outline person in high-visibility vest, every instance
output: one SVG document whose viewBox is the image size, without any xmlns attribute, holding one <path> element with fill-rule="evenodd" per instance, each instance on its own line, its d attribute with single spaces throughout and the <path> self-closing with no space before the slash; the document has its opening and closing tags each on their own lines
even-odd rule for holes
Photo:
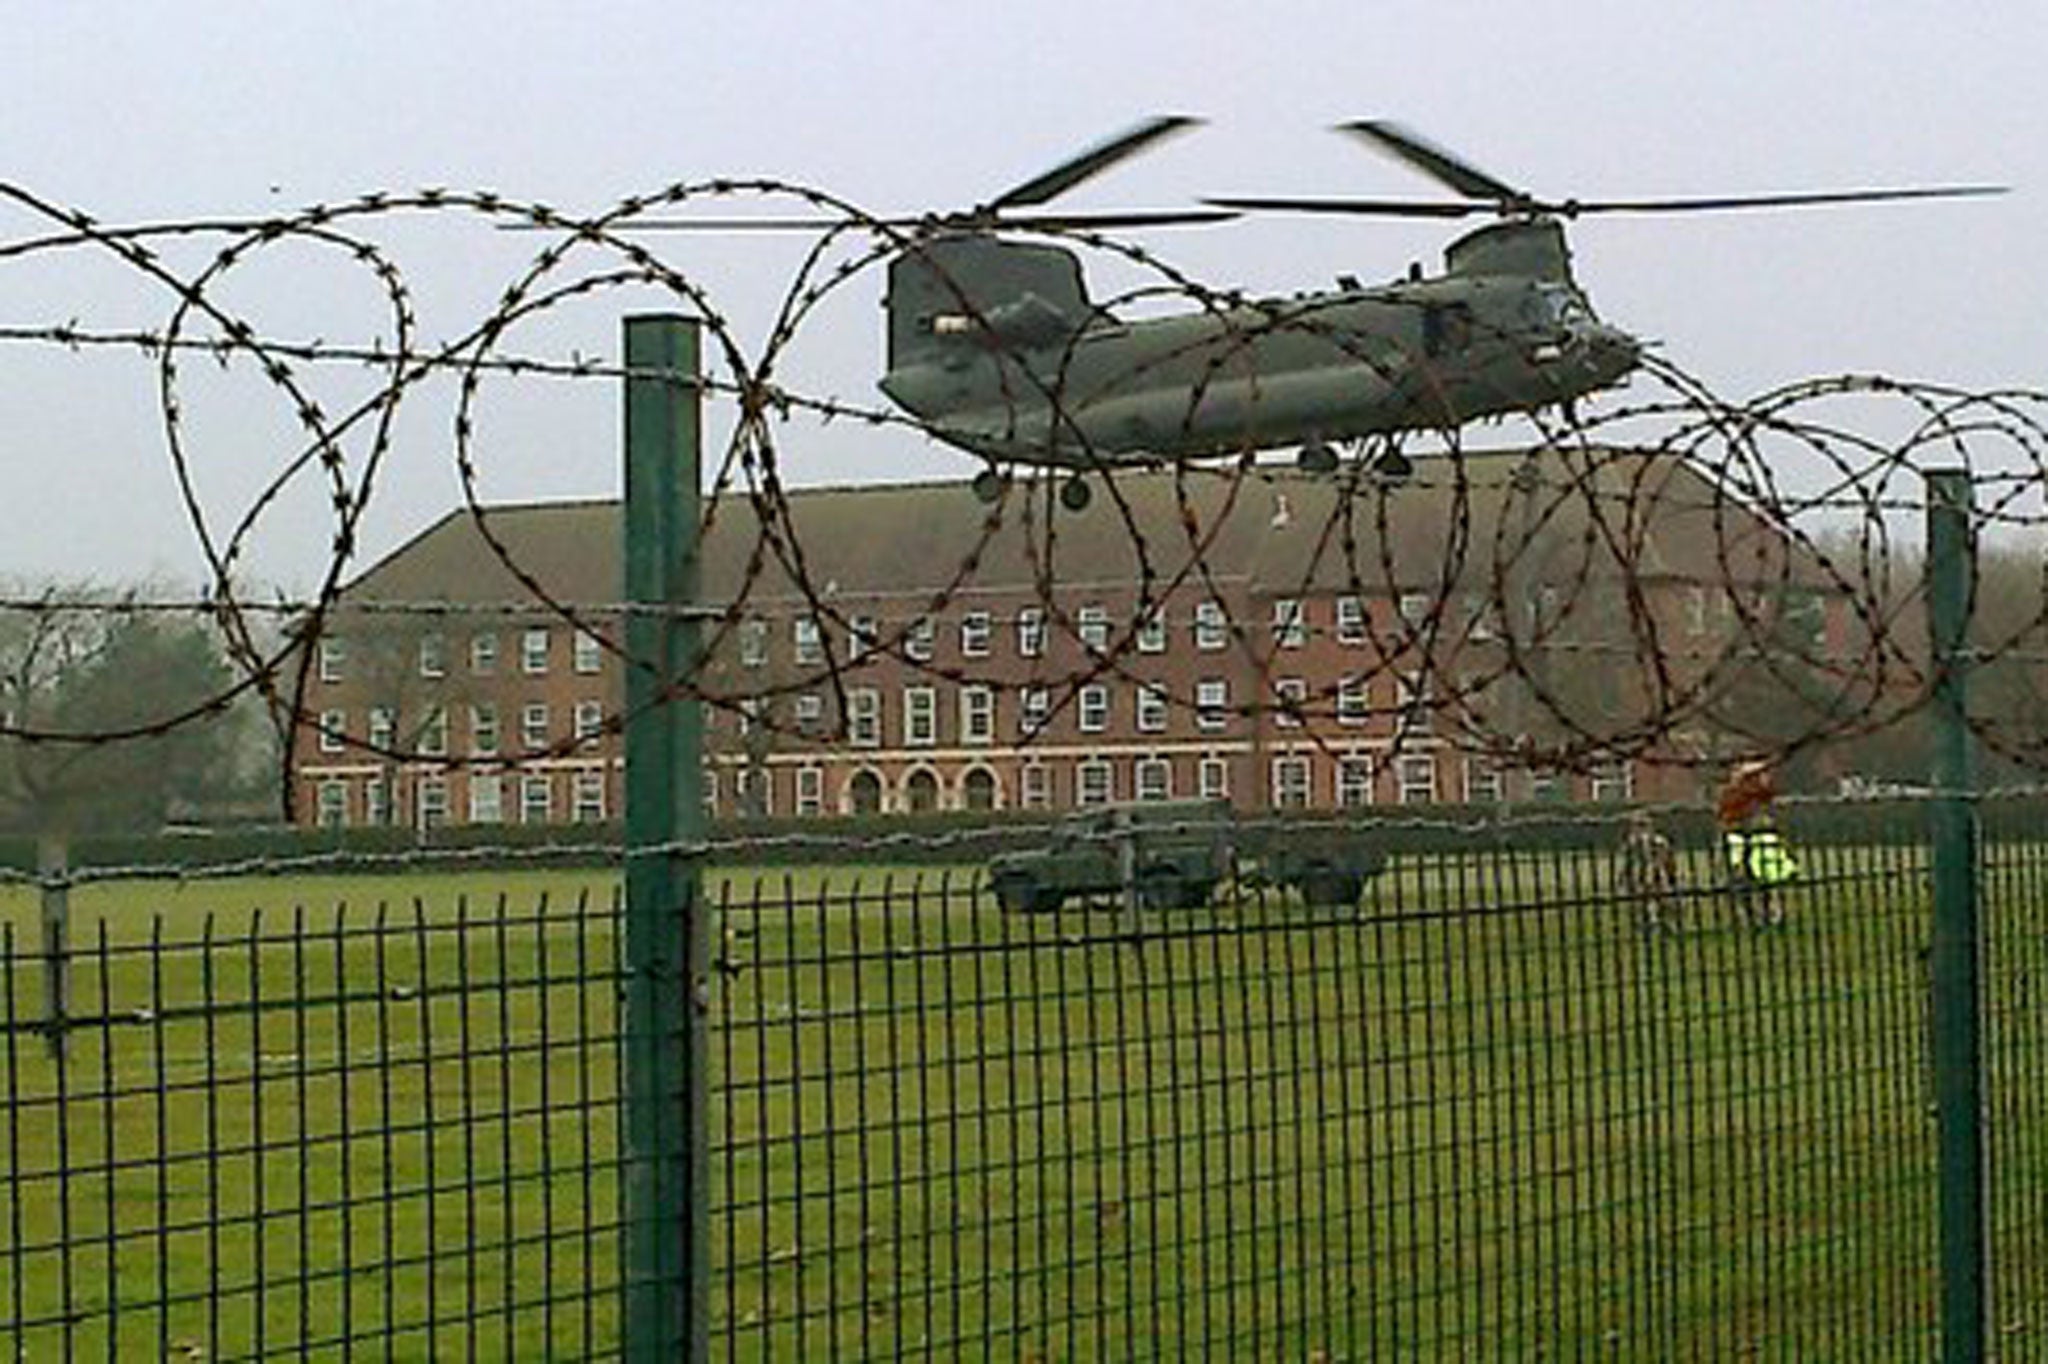
<svg viewBox="0 0 2048 1364">
<path fill-rule="evenodd" d="M 1727 859 L 1727 870 L 1739 909 L 1754 928 L 1784 923 L 1784 910 L 1774 891 L 1799 875 L 1799 867 L 1771 814 L 1777 792 L 1775 777 L 1768 763 L 1760 760 L 1739 764 L 1732 770 L 1716 804 Z"/>
</svg>

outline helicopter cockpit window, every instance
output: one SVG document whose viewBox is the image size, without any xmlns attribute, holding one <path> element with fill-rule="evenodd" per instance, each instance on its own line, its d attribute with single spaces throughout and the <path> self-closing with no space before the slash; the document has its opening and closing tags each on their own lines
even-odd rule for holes
<svg viewBox="0 0 2048 1364">
<path fill-rule="evenodd" d="M 1552 285 L 1540 285 L 1533 291 L 1528 304 L 1532 324 L 1548 328 L 1565 329 L 1590 321 L 1590 314 L 1584 302 L 1575 291 Z"/>
</svg>

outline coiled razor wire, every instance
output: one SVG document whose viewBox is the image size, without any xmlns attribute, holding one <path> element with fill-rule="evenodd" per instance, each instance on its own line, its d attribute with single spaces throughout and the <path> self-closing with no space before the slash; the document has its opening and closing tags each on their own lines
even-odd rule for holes
<svg viewBox="0 0 2048 1364">
<path fill-rule="evenodd" d="M 711 358 L 699 385 L 731 434 L 715 457 L 702 534 L 745 537 L 740 578 L 692 610 L 705 620 L 704 666 L 666 689 L 792 739 L 832 739 L 791 719 L 790 697 L 825 694 L 843 739 L 849 687 L 877 659 L 935 683 L 1014 696 L 1027 684 L 994 660 L 936 661 L 924 632 L 977 591 L 1018 586 L 1007 564 L 1022 553 L 1034 601 L 990 625 L 1033 611 L 1063 646 L 1036 659 L 1039 734 L 1101 684 L 1143 690 L 1187 720 L 1209 713 L 1194 683 L 1166 682 L 1142 658 L 1162 622 L 1184 630 L 1199 599 L 1261 680 L 1228 708 L 1288 727 L 1288 741 L 1338 752 L 1369 731 L 1392 745 L 1450 746 L 1522 769 L 1581 773 L 1632 760 L 1701 767 L 1749 754 L 1789 755 L 1878 735 L 1915 721 L 1937 681 L 1926 641 L 1920 537 L 1928 469 L 1961 468 L 1972 479 L 1980 554 L 1972 662 L 2010 681 L 1972 719 L 1985 745 L 2024 772 L 2048 763 L 2048 716 L 2030 702 L 2048 631 L 2039 530 L 2048 519 L 2048 395 L 1862 375 L 1803 379 L 1747 401 L 1720 397 L 1665 356 L 1648 356 L 1625 403 L 1532 411 L 1489 427 L 1486 451 L 1459 428 L 1371 440 L 1332 475 L 1312 478 L 1246 449 L 1152 469 L 1083 448 L 1078 460 L 1103 499 L 1083 514 L 1058 508 L 1059 474 L 1018 473 L 929 571 L 915 611 L 870 621 L 821 578 L 781 447 L 791 423 L 860 422 L 912 441 L 938 435 L 901 410 L 808 393 L 789 353 L 833 299 L 866 287 L 897 254 L 960 229 L 944 220 L 903 227 L 819 190 L 762 178 L 679 183 L 587 218 L 492 193 L 421 189 L 260 218 L 108 225 L 12 184 L 0 192 L 30 229 L 0 242 L 0 269 L 20 273 L 84 255 L 115 263 L 168 300 L 152 323 L 0 318 L 0 341 L 19 347 L 140 353 L 153 361 L 164 446 L 209 583 L 191 600 L 21 591 L 0 607 L 52 635 L 76 619 L 172 610 L 205 617 L 233 671 L 218 692 L 135 722 L 94 728 L 45 725 L 21 708 L 0 719 L 0 735 L 25 743 L 81 747 L 167 734 L 259 697 L 284 734 L 319 725 L 310 697 L 319 640 L 382 614 L 443 620 L 469 608 L 443 600 L 360 602 L 347 594 L 401 409 L 432 400 L 428 379 L 456 378 L 447 442 L 473 527 L 525 595 L 505 610 L 553 616 L 617 654 L 624 603 L 566 599 L 512 548 L 483 492 L 477 416 L 485 379 L 619 383 L 621 362 L 516 351 L 515 336 L 570 303 L 657 290 L 702 323 Z M 709 202 L 795 208 L 823 219 L 787 283 L 762 343 L 752 349 L 686 260 L 639 229 L 652 215 Z M 197 362 L 247 368 L 268 383 L 299 432 L 257 494 L 223 516 L 201 498 L 182 394 Z M 489 229 L 530 228 L 539 247 L 482 317 L 430 342 L 389 232 L 400 222 L 429 215 Z M 226 300 L 239 271 L 288 245 L 333 255 L 368 277 L 387 313 L 382 333 L 338 343 L 272 335 Z M 1370 370 L 1396 363 L 1302 310 L 1202 284 L 1149 251 L 1098 231 L 1041 227 L 1017 235 L 1059 242 L 1145 280 L 1100 309 L 1199 312 L 1251 342 L 1287 330 L 1313 331 Z M 1338 668 L 1298 683 L 1268 621 L 1230 616 L 1250 523 L 1287 546 L 1262 558 L 1262 601 L 1346 598 L 1393 607 L 1361 613 Z M 289 489 L 316 480 L 331 510 L 329 549 L 313 593 L 266 601 L 245 587 L 249 543 Z M 1121 540 L 1132 607 L 1107 628 L 1062 584 L 1084 516 Z M 544 750 L 464 759 L 412 736 L 333 736 L 367 760 L 499 766 L 563 756 L 624 725 L 619 712 Z M 1065 412 L 1078 343 L 1041 367 L 1007 366 L 1017 426 L 1079 439 Z M 764 680 L 731 664 L 751 621 L 809 618 L 827 647 Z M 339 369 L 370 380 L 341 406 L 324 406 L 325 379 Z M 966 318 L 986 324 L 970 287 L 939 273 Z M 1190 382 L 1190 419 L 1227 357 Z M 1386 457 L 1406 443 L 1413 472 L 1390 479 Z M 289 805 L 293 745 L 286 743 L 282 784 Z M 1674 537 L 1697 552 L 1672 563 Z"/>
</svg>

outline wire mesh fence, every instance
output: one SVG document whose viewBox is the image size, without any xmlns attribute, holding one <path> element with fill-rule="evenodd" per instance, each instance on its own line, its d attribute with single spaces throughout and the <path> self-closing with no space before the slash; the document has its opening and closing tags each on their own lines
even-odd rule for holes
<svg viewBox="0 0 2048 1364">
<path fill-rule="evenodd" d="M 713 881 L 714 987 L 707 1008 L 711 1350 L 718 1359 L 949 1358 L 1926 1358 L 1936 1352 L 1941 1271 L 1927 979 L 1928 855 L 1920 808 L 1800 807 L 1787 820 L 1804 874 L 1761 916 L 1728 895 L 1714 849 L 1681 835 L 1677 884 L 1653 920 L 1618 880 L 1620 824 L 1563 843 L 1511 824 L 1417 830 L 1351 907 L 1230 883 L 1198 907 L 1133 912 L 1109 899 L 1040 914 L 1002 909 L 980 870 L 819 867 Z M 621 1186 L 622 908 L 610 871 L 470 869 L 459 874 L 98 884 L 75 891 L 69 1010 L 57 1048 L 29 895 L 17 891 L 0 936 L 6 1114 L 0 1134 L 0 1341 L 15 1358 L 572 1358 L 616 1355 L 627 1280 Z M 2038 989 L 2048 952 L 2036 925 L 2048 871 L 2031 802 L 1985 806 L 1984 899 L 1994 1328 L 2002 1358 L 2033 1358 L 2048 1324 L 2048 1154 Z"/>
</svg>

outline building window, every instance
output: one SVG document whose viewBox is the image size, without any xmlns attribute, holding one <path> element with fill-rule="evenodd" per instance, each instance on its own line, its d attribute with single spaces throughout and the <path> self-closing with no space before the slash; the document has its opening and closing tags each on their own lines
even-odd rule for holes
<svg viewBox="0 0 2048 1364">
<path fill-rule="evenodd" d="M 758 668 L 766 665 L 768 649 L 768 621 L 752 618 L 741 621 L 739 628 L 739 662 L 743 667 Z"/>
<path fill-rule="evenodd" d="M 1204 732 L 1217 732 L 1226 729 L 1229 704 L 1229 688 L 1227 679 L 1203 679 L 1197 685 L 1196 701 L 1197 707 L 1197 727 Z"/>
<path fill-rule="evenodd" d="M 420 736 L 419 751 L 421 755 L 433 757 L 445 756 L 448 751 L 449 727 L 446 709 L 437 705 L 429 709 L 425 717 Z"/>
<path fill-rule="evenodd" d="M 878 626 L 874 617 L 866 615 L 855 615 L 848 618 L 851 660 L 856 662 L 877 651 L 879 640 Z"/>
<path fill-rule="evenodd" d="M 1198 767 L 1198 793 L 1204 799 L 1227 799 L 1229 795 L 1228 760 L 1218 757 L 1206 756 L 1200 759 Z"/>
<path fill-rule="evenodd" d="M 345 750 L 347 715 L 345 710 L 334 709 L 320 712 L 318 747 L 321 753 L 339 753 Z"/>
<path fill-rule="evenodd" d="M 1168 645 L 1167 627 L 1163 607 L 1154 607 L 1138 620 L 1136 632 L 1136 646 L 1139 653 L 1156 654 L 1165 652 Z"/>
<path fill-rule="evenodd" d="M 572 795 L 573 817 L 577 823 L 602 823 L 606 817 L 606 779 L 603 770 L 582 770 L 574 773 Z"/>
<path fill-rule="evenodd" d="M 552 783 L 548 773 L 525 774 L 521 779 L 521 820 L 527 824 L 545 824 L 552 821 Z"/>
<path fill-rule="evenodd" d="M 499 773 L 471 773 L 469 784 L 469 822 L 476 824 L 498 824 L 503 820 L 503 782 Z"/>
<path fill-rule="evenodd" d="M 373 749 L 387 753 L 394 751 L 396 746 L 396 710 L 388 706 L 375 706 L 368 711 L 368 743 Z"/>
<path fill-rule="evenodd" d="M 1038 809 L 1045 808 L 1051 804 L 1051 770 L 1046 764 L 1033 762 L 1023 767 L 1020 774 L 1020 803 L 1024 808 Z"/>
<path fill-rule="evenodd" d="M 1277 648 L 1294 649 L 1302 647 L 1307 641 L 1306 619 L 1302 600 L 1290 598 L 1281 598 L 1273 601 L 1272 634 L 1274 643 Z"/>
<path fill-rule="evenodd" d="M 817 767 L 800 767 L 795 773 L 795 813 L 801 816 L 816 816 L 822 812 L 823 771 Z"/>
<path fill-rule="evenodd" d="M 851 688 L 846 694 L 848 739 L 851 744 L 864 747 L 879 747 L 882 735 L 880 692 L 873 688 Z"/>
<path fill-rule="evenodd" d="M 989 653 L 992 636 L 992 623 L 990 613 L 986 611 L 973 611 L 963 614 L 960 623 L 960 652 L 963 657 L 972 658 L 986 657 Z"/>
<path fill-rule="evenodd" d="M 1289 754 L 1275 757 L 1272 762 L 1272 803 L 1275 809 L 1299 809 L 1308 807 L 1310 791 L 1310 759 L 1307 755 Z"/>
<path fill-rule="evenodd" d="M 937 712 L 936 690 L 929 686 L 913 686 L 904 688 L 903 742 L 907 746 L 928 747 L 937 744 L 936 716 Z"/>
<path fill-rule="evenodd" d="M 1707 587 L 1695 585 L 1689 588 L 1685 600 L 1686 629 L 1688 633 L 1695 636 L 1703 635 L 1708 631 L 1709 611 L 1709 596 Z"/>
<path fill-rule="evenodd" d="M 523 707 L 521 735 L 523 747 L 529 752 L 542 750 L 548 747 L 550 736 L 550 719 L 549 708 L 546 703 L 529 703 Z"/>
<path fill-rule="evenodd" d="M 1228 641 L 1228 624 L 1225 612 L 1221 603 L 1213 600 L 1205 600 L 1197 605 L 1194 616 L 1195 628 L 1195 648 L 1204 651 L 1217 651 L 1225 648 Z"/>
<path fill-rule="evenodd" d="M 1399 596 L 1397 609 L 1404 626 L 1410 631 L 1419 631 L 1429 623 L 1433 610 L 1433 599 L 1428 593 L 1403 593 Z"/>
<path fill-rule="evenodd" d="M 1434 701 L 1430 685 L 1430 675 L 1426 672 L 1418 672 L 1400 680 L 1401 700 L 1400 722 L 1404 735 L 1411 737 L 1431 735 L 1434 729 Z"/>
<path fill-rule="evenodd" d="M 438 631 L 421 635 L 417 643 L 417 666 L 419 675 L 424 678 L 438 679 L 446 675 L 446 637 Z"/>
<path fill-rule="evenodd" d="M 1340 680 L 1337 695 L 1337 718 L 1340 724 L 1356 726 L 1366 723 L 1369 715 L 1369 692 L 1367 680 L 1362 677 L 1347 677 Z"/>
<path fill-rule="evenodd" d="M 1019 714 L 1021 732 L 1028 737 L 1034 736 L 1043 730 L 1049 721 L 1051 710 L 1051 695 L 1048 688 L 1041 686 L 1031 686 L 1022 690 Z"/>
<path fill-rule="evenodd" d="M 486 757 L 498 755 L 500 738 L 498 713 L 495 704 L 479 703 L 470 708 L 470 741 L 469 750 L 472 755 Z"/>
<path fill-rule="evenodd" d="M 904 780 L 903 789 L 904 808 L 911 814 L 924 814 L 936 811 L 939 806 L 939 785 L 936 777 L 929 769 L 919 768 L 909 773 Z"/>
<path fill-rule="evenodd" d="M 469 643 L 469 668 L 473 676 L 490 676 L 495 674 L 498 657 L 498 636 L 493 632 L 483 632 L 471 636 Z"/>
<path fill-rule="evenodd" d="M 1028 607 L 1019 611 L 1016 620 L 1017 649 L 1020 656 L 1030 658 L 1040 657 L 1043 653 L 1045 641 L 1045 617 L 1043 609 L 1038 607 Z"/>
<path fill-rule="evenodd" d="M 1108 614 L 1106 609 L 1097 603 L 1081 606 L 1077 614 L 1077 630 L 1080 641 L 1085 648 L 1098 654 L 1104 652 L 1108 645 Z"/>
<path fill-rule="evenodd" d="M 929 618 L 920 618 L 910 624 L 904 635 L 903 651 L 906 658 L 915 662 L 930 662 L 934 656 L 935 640 L 935 625 Z"/>
<path fill-rule="evenodd" d="M 1297 677 L 1276 679 L 1274 686 L 1274 723 L 1279 728 L 1298 728 L 1303 725 L 1307 706 L 1307 684 L 1305 679 Z"/>
<path fill-rule="evenodd" d="M 366 823 L 379 828 L 391 823 L 391 793 L 385 777 L 372 778 L 365 788 L 364 815 Z"/>
<path fill-rule="evenodd" d="M 601 672 L 603 664 L 603 643 L 599 636 L 587 629 L 578 628 L 573 637 L 573 650 L 572 667 L 577 674 L 592 675 Z"/>
<path fill-rule="evenodd" d="M 1436 802 L 1437 797 L 1437 764 L 1432 755 L 1411 755 L 1402 757 L 1398 764 L 1399 801 L 1404 804 Z"/>
<path fill-rule="evenodd" d="M 1085 733 L 1101 733 L 1109 727 L 1109 692 L 1106 684 L 1090 684 L 1080 688 L 1077 696 L 1079 729 Z"/>
<path fill-rule="evenodd" d="M 574 712 L 574 731 L 576 739 L 582 743 L 589 743 L 601 737 L 604 727 L 604 715 L 602 703 L 594 699 L 577 702 Z"/>
<path fill-rule="evenodd" d="M 1505 797 L 1503 775 L 1499 764 L 1484 755 L 1470 755 L 1464 761 L 1464 798 L 1469 803 L 1501 803 Z"/>
<path fill-rule="evenodd" d="M 1143 733 L 1157 734 L 1166 731 L 1168 719 L 1168 695 L 1164 687 L 1158 684 L 1146 683 L 1139 686 L 1136 693 L 1136 728 Z"/>
<path fill-rule="evenodd" d="M 325 779 L 319 783 L 317 790 L 317 821 L 321 827 L 342 827 L 347 825 L 349 812 L 349 790 L 347 781 L 339 779 Z"/>
<path fill-rule="evenodd" d="M 1335 605 L 1335 626 L 1337 642 L 1346 645 L 1358 645 L 1368 642 L 1368 619 L 1364 600 L 1356 595 L 1337 598 Z"/>
<path fill-rule="evenodd" d="M 317 645 L 317 664 L 319 680 L 326 683 L 335 683 L 343 680 L 346 669 L 346 649 L 343 641 L 335 638 L 322 638 Z"/>
<path fill-rule="evenodd" d="M 814 736 L 821 733 L 824 726 L 825 704 L 823 696 L 813 691 L 797 695 L 794 702 L 794 721 L 799 734 Z"/>
<path fill-rule="evenodd" d="M 1371 804 L 1373 799 L 1373 762 L 1368 756 L 1355 755 L 1340 755 L 1337 766 L 1337 801 L 1340 807 L 1353 808 Z"/>
<path fill-rule="evenodd" d="M 1134 777 L 1136 799 L 1143 801 L 1168 801 L 1172 794 L 1171 763 L 1168 758 L 1157 756 L 1146 756 L 1137 760 Z"/>
<path fill-rule="evenodd" d="M 994 739 L 995 701 L 993 688 L 979 683 L 962 688 L 960 695 L 959 741 L 964 744 L 988 744 Z"/>
<path fill-rule="evenodd" d="M 447 823 L 449 804 L 449 793 L 446 779 L 439 775 L 425 775 L 418 778 L 417 793 L 417 811 L 419 829 L 429 830 L 441 827 Z"/>
<path fill-rule="evenodd" d="M 1591 776 L 1590 796 L 1594 802 L 1625 802 L 1632 796 L 1632 766 L 1625 762 L 1607 764 L 1595 768 Z"/>
<path fill-rule="evenodd" d="M 521 639 L 521 669 L 526 675 L 535 676 L 545 675 L 549 669 L 551 646 L 551 631 L 545 627 L 533 627 L 523 631 Z"/>
<path fill-rule="evenodd" d="M 1110 803 L 1114 798 L 1113 768 L 1106 759 L 1086 759 L 1077 765 L 1076 805 L 1085 807 Z"/>
<path fill-rule="evenodd" d="M 795 662 L 800 665 L 815 665 L 822 661 L 824 653 L 822 631 L 818 621 L 811 617 L 797 617 L 792 622 L 792 651 Z"/>
<path fill-rule="evenodd" d="M 870 815 L 880 813 L 883 802 L 883 786 L 879 775 L 871 770 L 863 769 L 858 771 L 849 779 L 846 790 L 846 805 L 850 812 L 856 815 Z"/>
<path fill-rule="evenodd" d="M 988 768 L 976 767 L 967 771 L 961 779 L 961 808 L 971 811 L 989 811 L 996 808 L 998 801 L 998 791 L 996 777 Z"/>
</svg>

